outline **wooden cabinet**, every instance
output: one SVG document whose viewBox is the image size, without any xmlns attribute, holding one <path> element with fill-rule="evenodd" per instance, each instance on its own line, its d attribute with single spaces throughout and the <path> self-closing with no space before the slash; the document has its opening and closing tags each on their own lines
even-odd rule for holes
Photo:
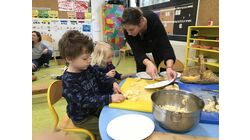
<svg viewBox="0 0 250 140">
<path fill-rule="evenodd" d="M 205 58 L 205 63 L 207 68 L 217 73 L 219 72 L 219 26 L 189 26 L 188 29 L 187 37 L 186 52 L 185 69 L 189 66 L 191 66 L 196 65 L 194 64 L 198 62 L 198 56 L 202 54 Z"/>
</svg>

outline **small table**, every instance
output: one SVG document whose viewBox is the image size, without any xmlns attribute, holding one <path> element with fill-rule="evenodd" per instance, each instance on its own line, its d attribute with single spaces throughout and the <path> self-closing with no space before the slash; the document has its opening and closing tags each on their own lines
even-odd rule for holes
<svg viewBox="0 0 250 140">
<path fill-rule="evenodd" d="M 119 116 L 127 114 L 138 114 L 143 115 L 148 117 L 153 121 L 155 125 L 155 129 L 154 131 L 162 132 L 166 132 L 173 133 L 173 132 L 167 130 L 161 127 L 158 122 L 157 123 L 152 114 L 152 113 L 141 112 L 137 111 L 123 110 L 121 109 L 111 108 L 107 106 L 105 106 L 102 110 L 99 119 L 99 128 L 100 134 L 103 140 L 112 140 L 111 137 L 108 136 L 106 129 L 109 122 L 113 119 Z M 194 129 L 184 134 L 188 135 L 197 136 L 209 137 L 214 138 L 218 138 L 219 136 L 219 125 L 217 124 L 211 124 L 203 123 L 199 123 Z M 195 90 L 197 89 L 197 85 L 199 88 L 199 85 L 195 84 L 188 84 L 184 85 L 184 83 L 181 83 L 180 88 L 181 89 L 183 89 L 188 90 L 189 88 Z M 209 85 L 217 88 L 219 86 L 217 85 Z M 120 83 L 120 87 L 124 82 L 125 80 L 124 80 Z M 202 84 L 201 87 L 203 87 Z"/>
</svg>

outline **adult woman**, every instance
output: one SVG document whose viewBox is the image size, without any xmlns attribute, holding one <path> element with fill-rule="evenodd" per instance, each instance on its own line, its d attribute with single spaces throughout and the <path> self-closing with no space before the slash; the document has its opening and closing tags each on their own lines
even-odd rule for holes
<svg viewBox="0 0 250 140">
<path fill-rule="evenodd" d="M 37 71 L 43 64 L 45 67 L 49 67 L 49 60 L 51 59 L 52 55 L 52 51 L 49 46 L 49 44 L 43 41 L 42 40 L 41 35 L 40 33 L 36 31 L 32 31 L 32 71 Z"/>
<path fill-rule="evenodd" d="M 172 47 L 169 41 L 165 30 L 157 14 L 151 11 L 143 11 L 139 9 L 130 7 L 125 9 L 122 16 L 122 22 L 126 39 L 133 51 L 135 58 L 137 68 L 137 72 L 142 71 L 146 71 L 154 80 L 157 75 L 157 68 L 163 59 L 167 67 L 166 68 L 167 76 L 171 79 L 176 79 L 176 73 L 173 69 L 173 65 L 176 58 Z M 156 67 L 153 62 L 145 53 L 152 53 L 154 60 Z"/>
</svg>

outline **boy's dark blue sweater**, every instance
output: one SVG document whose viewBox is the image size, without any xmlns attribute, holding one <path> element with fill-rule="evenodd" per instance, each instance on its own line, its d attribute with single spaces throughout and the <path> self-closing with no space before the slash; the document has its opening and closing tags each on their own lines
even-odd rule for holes
<svg viewBox="0 0 250 140">
<path fill-rule="evenodd" d="M 100 87 L 104 86 L 107 88 L 112 89 L 109 91 L 112 91 L 113 85 L 115 81 L 113 78 L 109 78 L 109 77 L 90 66 L 87 70 L 85 70 L 79 73 L 73 73 L 65 71 L 62 77 L 63 91 L 62 95 L 66 100 L 68 104 L 67 107 L 67 112 L 68 116 L 73 120 L 71 121 L 77 122 L 81 121 L 87 116 L 92 114 L 93 115 L 97 111 L 98 107 L 103 107 L 101 106 L 108 105 L 111 101 L 111 96 L 112 92 L 107 93 L 108 92 L 104 93 L 100 90 Z"/>
</svg>

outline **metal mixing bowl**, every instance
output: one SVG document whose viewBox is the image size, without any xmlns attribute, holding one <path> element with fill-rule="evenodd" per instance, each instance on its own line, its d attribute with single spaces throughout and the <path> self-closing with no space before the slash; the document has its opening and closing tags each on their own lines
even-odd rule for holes
<svg viewBox="0 0 250 140">
<path fill-rule="evenodd" d="M 186 132 L 191 130 L 192 129 L 199 123 L 200 117 L 201 112 L 204 106 L 204 101 L 198 97 L 185 91 L 177 90 L 162 90 L 160 91 L 154 92 L 151 96 L 151 97 L 153 104 L 153 115 L 154 117 L 160 125 L 166 129 L 176 132 Z M 172 111 L 167 110 L 162 108 L 158 106 L 160 105 L 168 105 L 180 107 L 185 109 L 187 110 L 183 113 Z M 187 99 L 185 105 L 182 104 L 182 102 L 185 97 Z"/>
</svg>

